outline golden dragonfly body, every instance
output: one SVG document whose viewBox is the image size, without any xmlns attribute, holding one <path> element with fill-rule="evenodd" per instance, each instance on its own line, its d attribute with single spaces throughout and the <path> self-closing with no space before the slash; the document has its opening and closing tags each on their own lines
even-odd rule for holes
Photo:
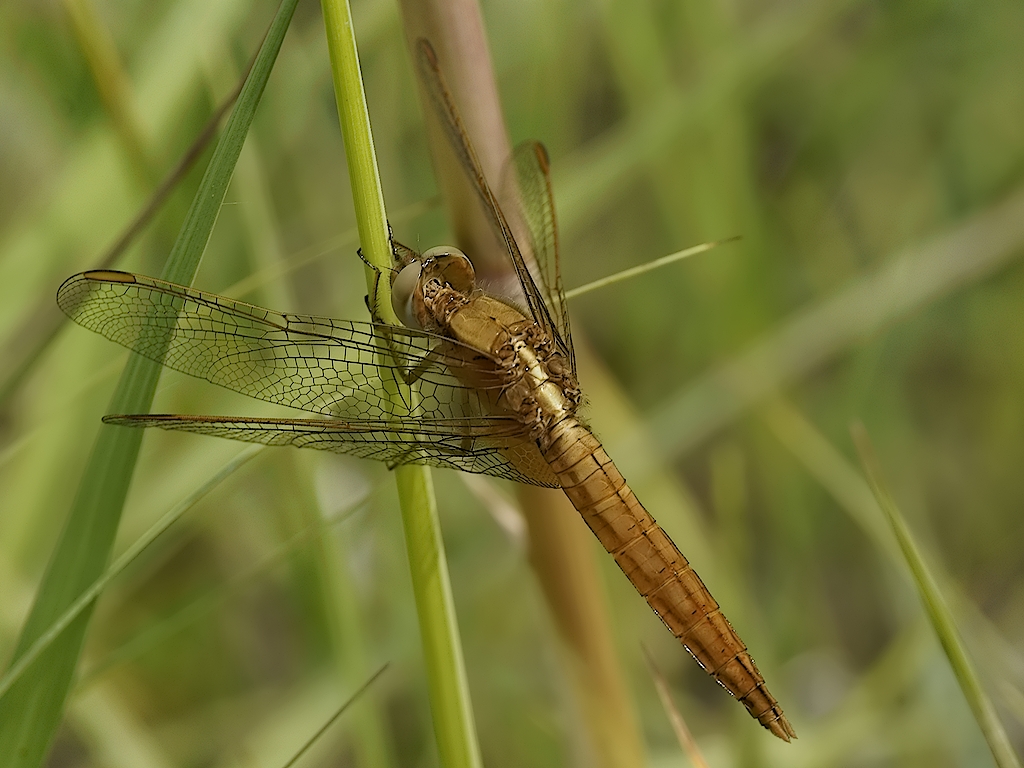
<svg viewBox="0 0 1024 768">
<path fill-rule="evenodd" d="M 322 418 L 282 419 L 160 415 L 110 415 L 104 421 L 120 425 L 189 431 L 266 444 L 314 447 L 398 464 L 417 463 L 483 473 L 516 481 L 561 488 L 636 589 L 704 669 L 737 698 L 762 725 L 787 742 L 796 735 L 744 645 L 697 574 L 665 532 L 639 502 L 596 437 L 576 416 L 581 399 L 558 270 L 546 153 L 535 143 L 517 153 L 519 199 L 540 211 L 532 219 L 530 253 L 540 274 L 540 288 L 482 172 L 428 43 L 420 44 L 420 70 L 448 135 L 519 278 L 524 306 L 483 293 L 476 285 L 471 262 L 455 248 L 434 248 L 420 255 L 397 244 L 393 284 L 396 310 L 408 328 L 285 314 L 147 277 L 109 270 L 86 272 L 68 279 L 58 292 L 58 304 L 75 321 L 167 366 L 257 398 L 318 413 Z"/>
</svg>

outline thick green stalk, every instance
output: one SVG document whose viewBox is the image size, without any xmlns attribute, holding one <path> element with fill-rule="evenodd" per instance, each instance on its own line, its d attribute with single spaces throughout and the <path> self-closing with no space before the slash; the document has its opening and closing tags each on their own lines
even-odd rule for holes
<svg viewBox="0 0 1024 768">
<path fill-rule="evenodd" d="M 421 632 L 435 733 L 441 764 L 448 768 L 474 768 L 481 764 L 452 595 L 430 474 L 425 467 L 406 466 L 395 469 L 408 555 Z M 373 266 L 366 269 L 371 304 L 385 321 L 398 324 L 390 305 L 390 284 L 384 277 L 391 265 L 391 249 L 382 193 L 359 66 L 349 6 L 346 0 L 322 0 L 340 121 L 342 129 L 363 256 Z"/>
</svg>

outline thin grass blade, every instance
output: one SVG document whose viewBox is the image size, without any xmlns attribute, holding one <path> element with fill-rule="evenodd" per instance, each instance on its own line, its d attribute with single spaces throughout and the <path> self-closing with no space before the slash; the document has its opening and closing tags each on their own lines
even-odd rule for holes
<svg viewBox="0 0 1024 768">
<path fill-rule="evenodd" d="M 143 435 L 142 431 L 103 426 L 98 434 L 67 521 L 52 554 L 34 604 L 19 637 L 11 663 L 16 663 L 61 615 L 106 569 Z M 0 765 L 11 768 L 36 768 L 43 760 L 61 718 L 92 611 L 92 606 L 82 611 L 0 700 Z M 242 146 L 298 0 L 283 0 L 208 167 L 161 276 L 175 282 L 189 284 L 197 270 Z M 109 405 L 116 412 L 146 412 L 151 405 L 161 366 L 135 355 L 129 361 Z"/>
<path fill-rule="evenodd" d="M 141 536 L 97 579 L 69 607 L 17 660 L 0 679 L 0 698 L 6 694 L 26 670 L 83 611 L 87 610 L 92 603 L 103 591 L 110 582 L 177 520 L 236 470 L 263 450 L 265 446 L 251 446 L 242 451 L 211 477 L 163 515 Z"/>
<path fill-rule="evenodd" d="M 387 669 L 388 665 L 384 664 L 364 682 L 336 712 L 307 741 L 282 768 L 291 768 L 326 731 L 380 676 Z"/>
<path fill-rule="evenodd" d="M 671 264 L 694 255 L 702 253 L 724 243 L 730 242 L 739 238 L 729 238 L 729 239 L 700 244 L 668 255 L 644 264 L 639 265 L 599 279 L 567 291 L 565 295 L 565 299 L 571 299 L 592 291 L 627 280 Z"/>
<path fill-rule="evenodd" d="M 929 619 L 947 657 L 965 698 L 977 721 L 999 768 L 1020 768 L 1021 763 L 1013 748 L 991 701 L 981 685 L 977 674 L 964 646 L 948 606 L 935 580 L 923 558 L 905 521 L 883 482 L 881 468 L 865 428 L 858 422 L 850 427 L 866 476 L 877 501 L 895 535 Z"/>
<path fill-rule="evenodd" d="M 656 688 L 659 698 L 668 717 L 681 748 L 687 755 L 695 768 L 709 768 L 685 720 L 673 701 L 667 682 L 663 674 L 656 664 L 649 650 L 644 646 L 644 658 Z"/>
</svg>

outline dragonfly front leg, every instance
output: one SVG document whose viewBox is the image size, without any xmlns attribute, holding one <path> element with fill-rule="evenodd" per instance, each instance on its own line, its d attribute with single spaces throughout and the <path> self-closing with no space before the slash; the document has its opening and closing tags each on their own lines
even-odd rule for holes
<svg viewBox="0 0 1024 768">
<path fill-rule="evenodd" d="M 388 270 L 390 284 L 393 284 L 398 273 L 407 265 L 419 259 L 419 254 L 412 249 L 394 240 L 392 227 L 388 222 L 388 237 L 391 254 L 392 265 Z M 364 302 L 374 323 L 383 324 L 384 320 L 379 308 L 380 281 L 384 273 L 384 269 L 369 261 L 364 255 L 361 247 L 357 249 L 357 256 L 374 274 L 374 282 L 371 294 L 373 298 L 372 303 L 369 295 L 364 296 Z"/>
<path fill-rule="evenodd" d="M 396 273 L 405 267 L 414 262 L 421 260 L 421 254 L 413 249 L 393 239 L 391 239 L 391 245 L 393 260 L 393 271 Z"/>
<path fill-rule="evenodd" d="M 364 302 L 370 314 L 372 321 L 376 324 L 383 324 L 384 320 L 379 310 L 379 295 L 380 283 L 383 273 L 382 269 L 368 260 L 364 255 L 360 247 L 356 253 L 358 257 L 374 274 L 374 283 L 370 294 L 364 295 Z M 374 301 L 371 302 L 371 293 Z"/>
</svg>

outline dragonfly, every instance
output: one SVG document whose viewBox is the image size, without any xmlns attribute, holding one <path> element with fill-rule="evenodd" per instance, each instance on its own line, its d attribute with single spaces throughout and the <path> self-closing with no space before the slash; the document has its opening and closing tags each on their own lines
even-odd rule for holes
<svg viewBox="0 0 1024 768">
<path fill-rule="evenodd" d="M 638 500 L 603 447 L 578 414 L 582 400 L 560 270 L 548 156 L 540 143 L 528 142 L 516 149 L 511 166 L 528 242 L 520 243 L 485 177 L 430 43 L 418 43 L 419 72 L 450 144 L 517 277 L 522 296 L 498 297 L 478 288 L 471 260 L 455 247 L 441 246 L 420 253 L 392 241 L 394 265 L 389 274 L 393 307 L 405 326 L 386 325 L 373 305 L 369 322 L 284 313 L 138 274 L 109 270 L 86 271 L 70 278 L 58 290 L 57 304 L 75 322 L 165 366 L 254 398 L 316 414 L 314 418 L 265 418 L 156 414 L 112 414 L 102 421 L 127 427 L 156 427 L 258 443 L 314 448 L 381 461 L 392 467 L 410 463 L 453 469 L 562 490 L 631 583 L 695 660 L 769 731 L 787 742 L 797 736 L 736 631 L 684 555 Z"/>
</svg>

